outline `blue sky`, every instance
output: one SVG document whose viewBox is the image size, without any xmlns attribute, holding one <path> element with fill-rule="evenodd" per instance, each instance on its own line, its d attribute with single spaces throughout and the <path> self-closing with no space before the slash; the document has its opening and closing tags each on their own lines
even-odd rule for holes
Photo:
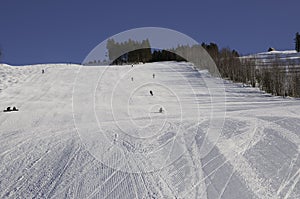
<svg viewBox="0 0 300 199">
<path fill-rule="evenodd" d="M 279 0 L 237 0 L 177 1 L 155 0 L 148 1 L 137 0 L 123 1 L 107 0 L 103 1 L 97 0 L 0 0 L 0 47 L 3 53 L 1 61 L 12 64 L 23 64 L 65 62 L 82 62 L 86 55 L 98 44 L 110 36 L 129 29 L 147 26 L 169 28 L 184 33 L 199 42 L 215 42 L 222 47 L 229 47 L 237 50 L 243 54 L 265 51 L 270 46 L 280 50 L 289 49 L 294 49 L 293 39 L 296 32 L 300 30 L 300 0 L 289 0 L 285 1 Z"/>
</svg>

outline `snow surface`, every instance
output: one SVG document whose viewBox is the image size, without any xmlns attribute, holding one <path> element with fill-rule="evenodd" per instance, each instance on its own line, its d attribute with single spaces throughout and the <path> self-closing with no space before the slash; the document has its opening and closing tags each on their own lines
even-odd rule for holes
<svg viewBox="0 0 300 199">
<path fill-rule="evenodd" d="M 295 50 L 289 50 L 281 51 L 273 50 L 275 51 L 257 53 L 252 55 L 244 56 L 241 58 L 246 58 L 255 59 L 257 67 L 258 66 L 267 66 L 269 65 L 277 59 L 277 61 L 280 61 L 282 65 L 287 66 L 293 66 L 300 67 L 300 52 L 298 52 Z"/>
<path fill-rule="evenodd" d="M 20 112 L 0 113 L 0 198 L 190 198 L 300 198 L 300 161 L 299 157 L 300 131 L 300 101 L 296 99 L 273 97 L 255 88 L 246 87 L 216 78 L 210 77 L 207 71 L 198 71 L 189 63 L 163 62 L 135 66 L 85 67 L 77 65 L 56 64 L 15 67 L 4 65 L 0 65 L 0 100 L 3 110 L 8 106 L 16 106 Z M 164 113 L 159 113 L 160 106 L 164 109 Z M 148 94 L 151 89 L 155 96 Z M 40 73 L 45 68 L 45 74 Z"/>
</svg>

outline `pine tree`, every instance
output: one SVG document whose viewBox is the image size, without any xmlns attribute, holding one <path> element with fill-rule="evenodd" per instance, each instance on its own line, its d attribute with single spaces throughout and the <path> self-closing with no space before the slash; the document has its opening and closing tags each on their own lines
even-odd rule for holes
<svg viewBox="0 0 300 199">
<path fill-rule="evenodd" d="M 300 52 L 300 36 L 299 32 L 296 33 L 295 42 L 295 50 L 298 52 Z"/>
<path fill-rule="evenodd" d="M 116 55 L 116 47 L 115 49 L 116 44 L 114 40 L 115 39 L 109 39 L 107 40 L 107 44 L 106 46 L 108 50 L 109 60 L 115 60 L 117 58 Z"/>
</svg>

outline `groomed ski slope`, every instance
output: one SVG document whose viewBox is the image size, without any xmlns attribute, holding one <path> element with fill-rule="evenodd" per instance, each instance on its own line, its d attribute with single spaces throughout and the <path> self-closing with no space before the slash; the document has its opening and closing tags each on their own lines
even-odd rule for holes
<svg viewBox="0 0 300 199">
<path fill-rule="evenodd" d="M 134 66 L 84 67 L 77 65 L 56 64 L 15 67 L 4 65 L 0 66 L 1 81 L 0 100 L 1 108 L 16 106 L 20 111 L 5 113 L 0 111 L 0 198 L 144 198 L 300 198 L 300 162 L 299 155 L 300 137 L 300 101 L 295 99 L 273 97 L 258 90 L 212 77 L 205 71 L 198 71 L 190 63 L 162 62 Z M 159 114 L 159 107 L 163 107 L 163 112 Z M 154 96 L 149 95 L 152 89 Z M 216 134 L 220 126 L 222 130 Z M 40 73 L 45 68 L 45 74 Z M 210 132 L 218 137 L 211 136 Z"/>
</svg>

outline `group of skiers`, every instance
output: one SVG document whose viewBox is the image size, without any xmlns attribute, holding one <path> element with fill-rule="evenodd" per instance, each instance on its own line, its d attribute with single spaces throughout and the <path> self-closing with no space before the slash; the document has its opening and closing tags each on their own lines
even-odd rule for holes
<svg viewBox="0 0 300 199">
<path fill-rule="evenodd" d="M 153 96 L 154 95 L 152 90 L 150 90 L 150 95 Z M 153 72 L 153 78 L 155 78 L 155 74 Z M 131 77 L 131 81 L 133 81 L 133 77 Z M 132 66 L 133 68 L 133 65 Z"/>
<path fill-rule="evenodd" d="M 149 92 L 151 96 L 154 96 L 154 94 L 152 90 L 149 91 Z M 159 109 L 159 113 L 163 113 L 163 108 L 162 107 Z M 153 80 L 155 78 L 155 74 L 154 73 L 152 74 Z M 131 77 L 131 81 L 133 81 L 133 77 Z M 133 68 L 133 65 L 132 66 Z"/>
<path fill-rule="evenodd" d="M 6 107 L 8 108 L 4 110 L 4 112 L 17 111 L 19 110 L 15 107 L 14 106 L 12 110 L 11 107 Z M 162 113 L 163 111 L 162 106 L 159 110 L 159 113 Z M 153 96 L 154 94 L 152 90 L 150 90 L 150 95 Z M 45 72 L 44 68 L 43 70 L 42 68 L 42 74 L 46 73 Z M 152 77 L 153 75 L 153 80 L 155 78 L 155 74 L 153 73 Z M 133 81 L 133 77 L 131 77 L 131 81 Z M 133 65 L 132 66 L 133 68 Z"/>
<path fill-rule="evenodd" d="M 2 111 L 5 112 L 18 111 L 18 109 L 14 106 L 11 110 L 11 107 L 8 107 L 4 110 Z"/>
</svg>

